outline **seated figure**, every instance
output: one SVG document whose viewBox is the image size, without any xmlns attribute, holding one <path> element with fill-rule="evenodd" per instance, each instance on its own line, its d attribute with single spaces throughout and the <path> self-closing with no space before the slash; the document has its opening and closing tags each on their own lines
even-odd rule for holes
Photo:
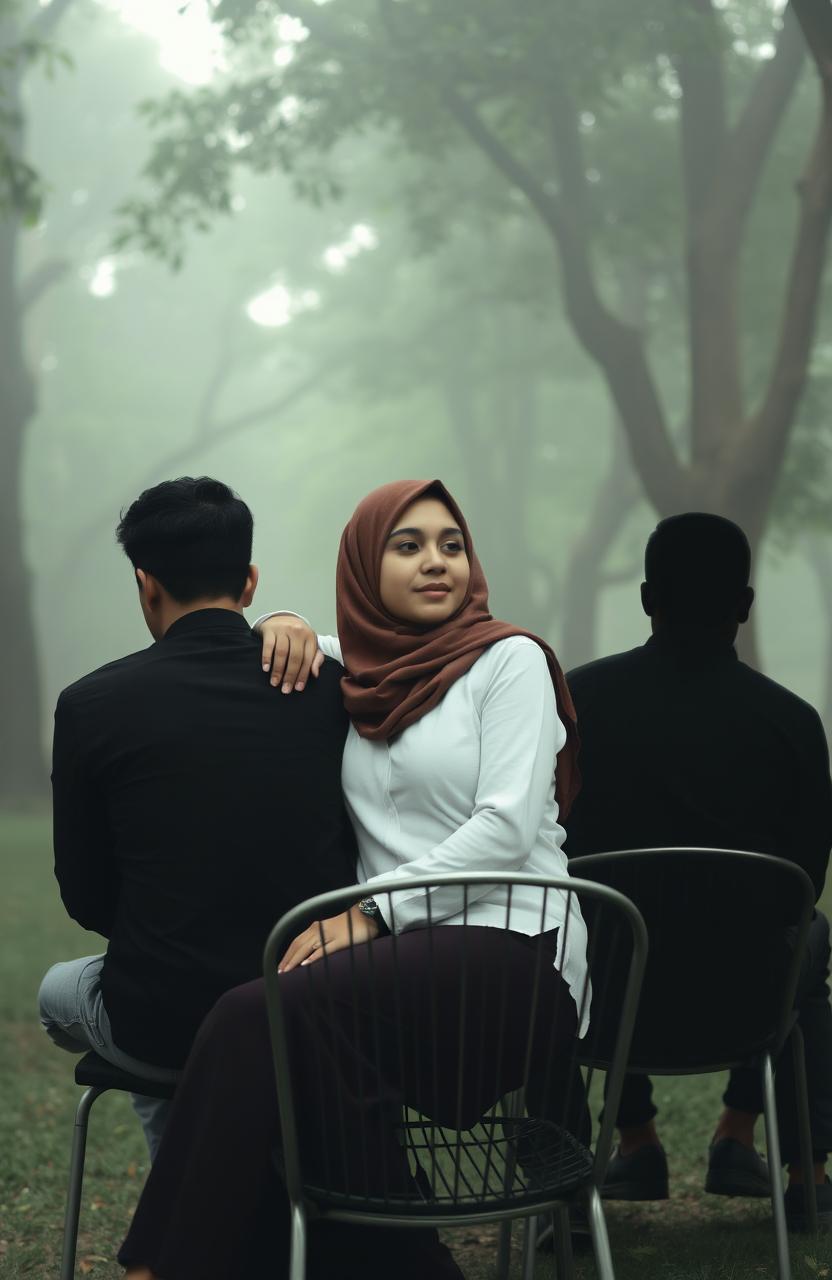
<svg viewBox="0 0 832 1280">
<path fill-rule="evenodd" d="M 341 760 L 348 724 L 340 692 L 341 666 L 329 659 L 302 701 L 275 696 L 258 660 L 260 645 L 241 613 L 254 594 L 258 573 L 251 559 L 252 517 L 247 505 L 216 480 L 179 478 L 146 491 L 129 507 L 118 528 L 118 538 L 133 565 L 142 612 L 154 644 L 101 668 L 62 691 L 56 708 L 53 765 L 55 869 L 65 907 L 78 924 L 108 939 L 105 951 L 57 964 L 44 977 L 39 996 L 41 1022 L 54 1042 L 76 1054 L 92 1049 L 116 1066 L 148 1080 L 176 1079 L 203 1017 L 223 993 L 261 973 L 263 944 L 275 919 L 300 900 L 355 880 L 355 843 L 340 791 Z M 138 1095 L 133 1099 L 154 1156 L 169 1103 Z"/>
<path fill-rule="evenodd" d="M 820 719 L 811 706 L 739 660 L 733 645 L 739 626 L 747 620 L 755 596 L 749 585 L 751 550 L 743 532 L 734 523 L 713 515 L 690 513 L 663 520 L 648 540 L 641 597 L 654 633 L 643 647 L 587 664 L 567 676 L 580 724 L 583 787 L 566 825 L 569 858 L 611 850 L 692 845 L 758 851 L 796 862 L 808 872 L 820 896 L 832 840 L 832 798 L 827 745 Z M 815 912 L 798 997 L 799 1020 L 805 1039 L 820 1223 L 832 1224 L 832 1187 L 825 1178 L 826 1155 L 832 1147 L 832 1018 L 828 993 L 829 927 L 823 914 Z M 752 1144 L 755 1121 L 763 1106 L 758 1071 L 740 1068 L 731 1073 L 709 1155 L 706 1191 L 730 1195 L 769 1195 L 768 1170 Z M 621 1143 L 609 1166 L 604 1195 L 621 1199 L 660 1199 L 668 1197 L 668 1166 L 655 1127 L 650 1078 L 633 1073 L 626 1078 L 618 1119 Z M 782 1157 L 788 1165 L 787 1218 L 792 1229 L 803 1226 L 803 1203 L 790 1054 L 787 1049 L 777 1073 Z M 765 904 L 746 902 L 737 908 L 759 913 Z M 707 948 L 707 920 L 702 920 L 701 947 Z"/>
<path fill-rule="evenodd" d="M 558 659 L 542 639 L 490 615 L 486 580 L 462 512 L 439 480 L 384 484 L 364 498 L 343 531 L 336 569 L 338 637 L 321 638 L 324 648 L 344 659 L 343 695 L 351 721 L 344 757 L 343 783 L 357 838 L 361 887 L 350 909 L 305 928 L 278 963 L 305 1173 L 333 1187 L 375 1197 L 418 1193 L 396 1126 L 403 1107 L 411 1107 L 438 1124 L 468 1129 L 493 1102 L 528 1079 L 548 1098 L 550 1073 L 589 1023 L 585 926 L 576 897 L 528 886 L 512 894 L 498 883 L 504 873 L 564 874 L 562 819 L 577 791 L 575 718 Z M 289 1242 L 264 1227 L 289 1229 L 288 1203 L 269 1187 L 279 1120 L 263 979 L 226 993 L 206 1018 L 191 1050 L 166 1135 L 118 1258 L 131 1280 L 235 1280 L 244 1275 L 288 1276 Z M 394 1276 L 399 1280 L 460 1280 L 460 1270 L 432 1227 L 397 1229 L 324 1220 L 309 1230 L 309 1275 L 355 1280 Z M 413 882 L 465 871 L 493 872 L 496 880 L 468 895 L 440 881 L 422 893 Z M 292 689 L 298 671 L 286 680 L 286 636 L 264 635 L 264 665 L 282 687 Z M 314 654 L 315 634 L 297 617 L 267 621 L 264 632 L 294 628 L 302 650 Z M 251 1237 L 263 1237 L 261 1270 L 239 1263 Z M 373 888 L 390 876 L 400 885 L 390 899 Z M 303 709 L 310 690 L 289 700 Z"/>
</svg>

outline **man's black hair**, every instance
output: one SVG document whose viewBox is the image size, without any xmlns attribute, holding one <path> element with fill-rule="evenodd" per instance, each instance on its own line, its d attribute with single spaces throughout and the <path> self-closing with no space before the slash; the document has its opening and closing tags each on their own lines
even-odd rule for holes
<svg viewBox="0 0 832 1280">
<path fill-rule="evenodd" d="M 751 563 L 751 551 L 747 537 L 739 526 L 724 517 L 703 513 L 685 513 L 666 518 L 660 522 L 648 541 L 645 554 L 645 579 L 651 590 L 655 604 L 668 616 L 689 621 L 722 621 L 729 617 L 749 582 Z"/>
<path fill-rule="evenodd" d="M 116 533 L 117 539 L 135 568 L 153 575 L 177 602 L 185 604 L 201 599 L 239 598 L 244 589 L 251 557 L 253 521 L 249 507 L 223 483 L 208 477 L 181 477 L 164 482 L 144 491 L 122 515 Z"/>
</svg>

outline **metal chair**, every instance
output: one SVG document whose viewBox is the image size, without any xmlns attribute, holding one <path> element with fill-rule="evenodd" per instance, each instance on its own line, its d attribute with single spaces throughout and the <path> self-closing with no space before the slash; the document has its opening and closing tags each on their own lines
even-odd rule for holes
<svg viewBox="0 0 832 1280">
<path fill-rule="evenodd" d="M 389 1227 L 448 1227 L 490 1222 L 502 1223 L 497 1274 L 508 1275 L 511 1219 L 531 1221 L 541 1212 L 555 1212 L 559 1218 L 558 1257 L 562 1280 L 572 1271 L 567 1206 L 574 1199 L 586 1204 L 600 1280 L 615 1280 L 599 1191 L 612 1145 L 614 1116 L 628 1052 L 647 947 L 645 926 L 635 907 L 617 891 L 571 878 L 473 873 L 406 882 L 411 920 L 415 890 L 426 895 L 419 953 L 431 956 L 457 930 L 463 959 L 455 970 L 434 971 L 429 958 L 420 974 L 401 955 L 409 935 L 396 932 L 397 895 L 404 883 L 392 877 L 372 887 L 394 928 L 390 939 L 354 943 L 347 951 L 307 966 L 301 1000 L 287 1001 L 276 961 L 309 921 L 331 918 L 355 903 L 355 886 L 322 895 L 288 912 L 273 929 L 264 952 L 264 972 L 281 1123 L 282 1170 L 292 1213 L 290 1280 L 305 1280 L 308 1221 L 322 1219 Z M 555 1024 L 559 1011 L 551 945 L 545 937 L 527 941 L 535 957 L 532 985 L 521 991 L 473 969 L 464 958 L 474 936 L 466 930 L 470 905 L 495 886 L 505 899 L 505 930 L 494 930 L 507 950 L 518 945 L 510 931 L 512 900 L 534 893 L 544 931 L 547 904 L 555 894 L 566 907 L 565 924 L 559 931 L 558 957 L 567 949 L 573 902 L 593 904 L 596 917 L 618 935 L 617 960 L 625 964 L 615 1012 L 607 1007 L 605 980 L 596 965 L 591 995 L 588 978 L 574 995 L 581 1014 L 593 1005 L 585 1040 L 572 1036 L 556 1054 L 540 1040 L 541 1029 Z M 616 1023 L 609 1075 L 610 1108 L 593 1155 L 578 1137 L 587 1108 L 574 1064 L 594 1037 L 595 1009 L 602 1010 L 605 1029 Z M 474 1115 L 463 1084 L 474 1064 L 485 1072 L 520 1046 L 523 1058 L 512 1079 L 499 1080 L 500 1097 L 478 1092 Z M 363 1175 L 348 1171 L 346 1157 L 357 1105 L 366 1137 Z M 458 1031 L 440 1043 L 436 1004 L 458 999 Z M 413 1097 L 414 1085 L 402 1083 L 420 1075 L 413 1055 L 423 1055 L 425 1073 L 433 1073 L 434 1100 Z M 454 1118 L 441 1114 L 436 1081 L 441 1075 L 457 1102 Z M 457 914 L 462 924 L 432 924 L 430 890 L 441 893 L 443 918 Z M 418 1013 L 390 998 L 389 992 L 410 992 L 417 986 Z M 377 1134 L 379 1152 L 395 1150 L 398 1156 L 367 1157 L 366 1148 Z M 476 1042 L 486 1031 L 495 1038 L 489 1053 L 480 1054 Z M 312 1126 L 321 1145 L 311 1152 L 303 1134 Z M 298 1033 L 299 1018 L 312 1020 L 314 1037 Z M 520 1008 L 529 1012 L 519 1041 L 515 1036 Z M 534 1105 L 544 1095 L 550 1100 L 544 1117 Z M 298 1111 L 298 1095 L 306 1098 L 306 1111 Z"/>
<path fill-rule="evenodd" d="M 815 900 L 811 878 L 797 865 L 768 855 L 734 850 L 684 847 L 619 851 L 581 856 L 570 861 L 570 871 L 586 880 L 618 889 L 635 903 L 645 920 L 651 945 L 627 1067 L 629 1073 L 678 1075 L 708 1073 L 739 1066 L 757 1065 L 762 1077 L 766 1137 L 779 1278 L 789 1280 L 790 1269 L 774 1086 L 774 1060 L 790 1039 L 793 1053 L 800 1146 L 809 1230 L 818 1228 L 803 1042 L 793 1005 Z M 602 1049 L 599 1057 L 584 1056 L 584 1061 L 601 1067 L 612 1060 L 611 1046 L 615 1028 L 610 1026 L 605 1047 L 603 1027 L 592 1047 Z M 614 967 L 610 940 L 601 937 L 593 960 Z M 618 1109 L 608 1091 L 604 1113 L 605 1123 Z"/>
<path fill-rule="evenodd" d="M 161 1099 L 172 1099 L 176 1087 L 175 1083 L 163 1083 L 136 1077 L 114 1066 L 93 1052 L 88 1052 L 76 1063 L 75 1076 L 76 1083 L 86 1087 L 76 1110 L 72 1144 L 60 1274 L 60 1280 L 74 1280 L 89 1116 L 93 1104 L 105 1092 L 115 1090 L 140 1094 Z"/>
</svg>

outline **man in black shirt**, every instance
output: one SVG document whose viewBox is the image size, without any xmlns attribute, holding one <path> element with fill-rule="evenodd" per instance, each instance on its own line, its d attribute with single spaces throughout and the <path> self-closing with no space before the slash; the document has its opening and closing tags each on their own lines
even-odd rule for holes
<svg viewBox="0 0 832 1280">
<path fill-rule="evenodd" d="M 224 485 L 212 479 L 180 478 L 149 489 L 128 509 L 117 535 L 134 568 L 143 616 L 156 643 L 135 654 L 108 664 L 63 690 L 56 709 L 53 760 L 55 870 L 67 912 L 83 926 L 109 939 L 105 953 L 53 966 L 40 989 L 41 1022 L 57 1044 L 78 1053 L 91 1048 L 116 1065 L 152 1080 L 175 1078 L 204 1016 L 222 993 L 261 974 L 264 939 L 279 916 L 305 897 L 355 881 L 355 848 L 340 789 L 341 758 L 348 724 L 340 693 L 341 666 L 328 659 L 302 699 L 276 696 L 260 663 L 260 644 L 241 614 L 254 595 L 258 570 L 251 564 L 252 520 L 248 507 Z M 154 1155 L 168 1104 L 136 1097 L 135 1103 Z"/>
<path fill-rule="evenodd" d="M 809 873 L 818 897 L 822 891 L 832 838 L 832 793 L 827 745 L 819 715 L 807 703 L 737 659 L 733 642 L 753 603 L 748 542 L 738 526 L 713 515 L 686 514 L 662 521 L 647 544 L 642 601 L 654 633 L 643 647 L 587 664 L 567 676 L 581 726 L 583 787 L 567 823 L 569 858 L 608 850 L 689 845 L 758 851 L 794 861 Z M 805 1035 L 817 1180 L 823 1182 L 826 1154 L 832 1147 L 832 1022 L 826 985 L 830 928 L 817 912 L 810 931 L 808 960 L 799 995 L 800 1020 Z M 767 1169 L 753 1147 L 754 1122 L 762 1107 L 758 1071 L 732 1071 L 711 1150 L 706 1189 L 727 1194 L 769 1194 Z M 604 1193 L 612 1198 L 649 1199 L 667 1196 L 667 1164 L 655 1130 L 649 1078 L 627 1076 L 618 1118 L 621 1140 L 610 1166 Z M 792 1183 L 800 1177 L 796 1135 L 784 1104 L 780 1136 Z M 786 1202 L 791 1224 L 799 1225 L 803 1193 L 798 1186 Z M 819 1209 L 830 1216 L 832 1204 L 829 1186 L 819 1188 Z M 705 946 L 707 920 L 701 921 Z"/>
</svg>

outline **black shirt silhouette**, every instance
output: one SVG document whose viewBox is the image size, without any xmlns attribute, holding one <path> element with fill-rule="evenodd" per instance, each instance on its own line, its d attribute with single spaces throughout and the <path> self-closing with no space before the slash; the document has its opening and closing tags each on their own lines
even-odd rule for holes
<svg viewBox="0 0 832 1280">
<path fill-rule="evenodd" d="M 772 854 L 796 862 L 809 873 L 818 896 L 823 886 L 832 838 L 832 795 L 827 744 L 819 715 L 808 703 L 739 660 L 732 644 L 685 645 L 669 635 L 655 634 L 639 648 L 587 664 L 570 672 L 567 678 L 578 715 L 583 786 L 567 822 L 568 857 L 617 849 L 687 845 L 742 849 Z"/>
<path fill-rule="evenodd" d="M 183 1062 L 201 1020 L 223 991 L 261 975 L 263 946 L 269 929 L 282 913 L 305 897 L 355 881 L 355 845 L 340 793 L 341 760 L 348 723 L 340 693 L 341 666 L 329 660 L 303 693 L 284 697 L 270 686 L 260 662 L 260 644 L 240 613 L 211 607 L 182 616 L 156 644 L 86 676 L 61 693 L 56 712 L 53 760 L 55 870 L 67 910 L 79 923 L 109 939 L 100 985 L 115 1044 L 124 1052 L 153 1065 L 176 1067 Z"/>
</svg>

